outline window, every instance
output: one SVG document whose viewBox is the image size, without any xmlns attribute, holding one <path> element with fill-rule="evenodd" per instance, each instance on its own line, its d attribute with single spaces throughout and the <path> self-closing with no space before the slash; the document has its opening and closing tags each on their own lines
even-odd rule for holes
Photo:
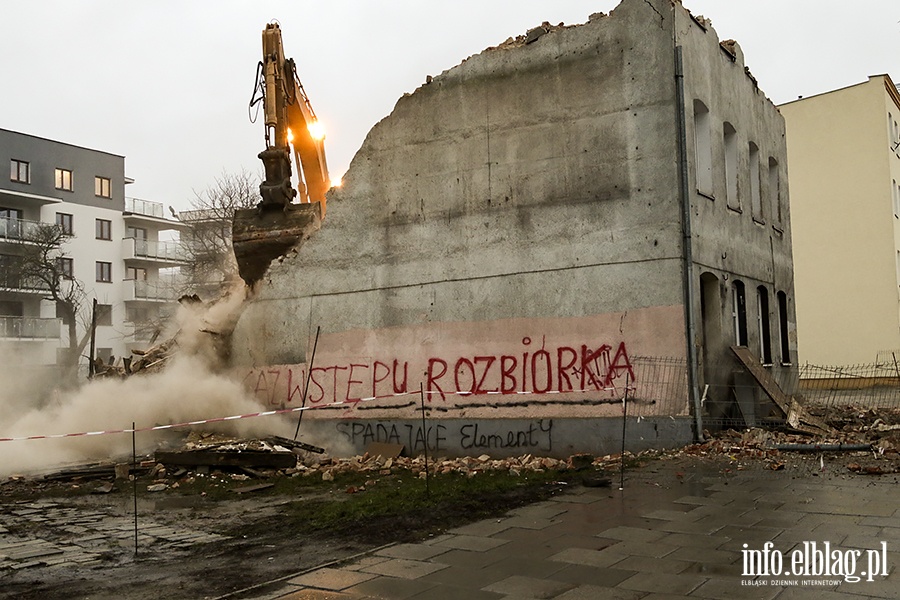
<svg viewBox="0 0 900 600">
<path fill-rule="evenodd" d="M 900 156 L 900 129 L 899 131 L 897 122 L 889 111 L 888 116 L 888 124 L 889 146 L 890 150 Z"/>
<path fill-rule="evenodd" d="M 126 226 L 126 238 L 132 238 L 138 240 L 147 240 L 147 228 L 139 228 L 130 226 Z"/>
<path fill-rule="evenodd" d="M 55 171 L 55 185 L 56 189 L 69 191 L 73 191 L 72 175 L 72 171 L 58 168 Z"/>
<path fill-rule="evenodd" d="M 899 249 L 896 253 L 895 270 L 897 278 L 898 286 L 900 286 L 900 251 Z"/>
<path fill-rule="evenodd" d="M 17 220 L 21 220 L 23 217 L 23 211 L 20 209 L 0 207 L 0 219 L 5 219 L 14 221 Z"/>
<path fill-rule="evenodd" d="M 146 307 L 142 307 L 126 306 L 126 321 L 133 323 L 148 323 L 152 318 L 150 310 Z"/>
<path fill-rule="evenodd" d="M 781 362 L 786 365 L 791 363 L 789 338 L 788 329 L 788 306 L 786 293 L 780 290 L 777 295 L 779 314 L 779 324 L 781 355 Z"/>
<path fill-rule="evenodd" d="M 759 147 L 753 142 L 749 142 L 749 185 L 751 201 L 752 218 L 758 222 L 764 222 L 760 190 L 760 178 Z"/>
<path fill-rule="evenodd" d="M 112 263 L 106 262 L 96 261 L 96 282 L 106 282 L 108 283 L 112 281 Z"/>
<path fill-rule="evenodd" d="M 10 165 L 11 169 L 10 176 L 11 181 L 22 183 L 30 184 L 30 164 L 27 162 L 15 159 L 11 159 Z"/>
<path fill-rule="evenodd" d="M 101 197 L 107 198 L 111 198 L 111 180 L 108 178 L 97 176 L 95 178 L 95 195 Z"/>
<path fill-rule="evenodd" d="M 19 317 L 24 316 L 24 305 L 22 301 L 4 300 L 0 300 L 0 316 L 6 316 Z"/>
<path fill-rule="evenodd" d="M 23 216 L 23 211 L 19 209 L 0 207 L 0 238 L 17 239 L 21 238 L 23 233 L 24 225 L 21 221 Z"/>
<path fill-rule="evenodd" d="M 57 269 L 61 277 L 68 279 L 74 279 L 74 272 L 73 259 L 69 257 L 57 257 Z"/>
<path fill-rule="evenodd" d="M 724 131 L 723 138 L 725 153 L 726 204 L 728 207 L 739 210 L 741 206 L 738 194 L 738 153 L 737 136 L 736 131 L 730 123 L 725 122 L 723 127 Z"/>
<path fill-rule="evenodd" d="M 113 365 L 115 361 L 115 357 L 112 353 L 112 348 L 102 347 L 104 348 L 98 347 L 95 352 L 95 359 L 101 363 L 108 365 Z"/>
<path fill-rule="evenodd" d="M 760 352 L 760 360 L 765 365 L 772 365 L 772 355 L 769 311 L 768 290 L 763 286 L 757 287 L 758 313 L 758 321 Z"/>
<path fill-rule="evenodd" d="M 894 121 L 894 143 L 893 148 L 894 152 L 897 152 L 897 148 L 900 147 L 900 129 L 897 128 L 897 121 Z"/>
<path fill-rule="evenodd" d="M 96 239 L 103 240 L 111 240 L 111 221 L 104 219 L 96 219 Z"/>
<path fill-rule="evenodd" d="M 74 235 L 73 222 L 73 215 L 65 213 L 56 213 L 56 225 L 60 227 L 61 230 L 64 235 Z"/>
<path fill-rule="evenodd" d="M 106 304 L 96 304 L 96 324 L 99 326 L 112 326 L 112 305 Z"/>
<path fill-rule="evenodd" d="M 147 240 L 147 229 L 129 226 L 126 226 L 126 238 L 132 238 L 134 241 L 134 247 L 136 255 L 146 256 L 149 250 L 149 246 Z"/>
<path fill-rule="evenodd" d="M 126 267 L 126 280 L 145 281 L 147 280 L 147 270 L 143 268 L 130 267 Z"/>
<path fill-rule="evenodd" d="M 745 287 L 742 281 L 735 281 L 732 287 L 732 311 L 736 345 L 741 346 L 747 346 L 748 342 L 747 330 L 746 307 Z"/>
<path fill-rule="evenodd" d="M 892 188 L 893 210 L 895 218 L 900 218 L 900 186 L 898 186 L 896 180 L 892 180 Z"/>
<path fill-rule="evenodd" d="M 699 100 L 694 100 L 694 125 L 697 191 L 712 198 L 712 160 L 710 134 L 710 117 L 708 108 Z"/>
<path fill-rule="evenodd" d="M 780 189 L 780 183 L 779 166 L 777 160 L 773 157 L 769 157 L 768 162 L 768 191 L 771 202 L 773 215 L 777 224 L 781 224 L 783 217 Z"/>
</svg>

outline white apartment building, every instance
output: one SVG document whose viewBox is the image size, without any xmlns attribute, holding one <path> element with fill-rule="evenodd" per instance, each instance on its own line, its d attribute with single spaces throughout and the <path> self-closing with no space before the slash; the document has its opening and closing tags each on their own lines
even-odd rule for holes
<svg viewBox="0 0 900 600">
<path fill-rule="evenodd" d="M 69 346 L 68 332 L 45 285 L 16 276 L 14 264 L 40 223 L 58 225 L 68 237 L 61 249 L 60 269 L 82 284 L 85 294 L 76 328 L 79 343 L 89 335 L 92 302 L 98 300 L 95 356 L 104 360 L 129 355 L 133 348 L 146 347 L 174 299 L 175 291 L 168 281 L 185 261 L 178 242 L 163 240 L 167 237 L 175 239 L 183 224 L 165 217 L 163 204 L 126 197 L 125 186 L 133 181 L 125 176 L 125 157 L 0 128 L 0 161 L 9 165 L 9 177 L 0 177 L 0 342 L 25 364 L 54 365 Z M 80 362 L 87 363 L 87 344 Z"/>
<path fill-rule="evenodd" d="M 794 261 L 799 355 L 802 362 L 817 365 L 843 365 L 872 363 L 882 351 L 889 356 L 900 349 L 900 126 L 900 94 L 888 74 L 874 75 L 861 83 L 792 101 L 779 107 L 786 123 L 791 199 L 790 209 L 794 235 Z"/>
</svg>

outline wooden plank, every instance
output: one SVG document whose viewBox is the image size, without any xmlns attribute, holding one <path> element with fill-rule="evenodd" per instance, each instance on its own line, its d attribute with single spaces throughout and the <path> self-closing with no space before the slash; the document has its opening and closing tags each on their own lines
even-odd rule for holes
<svg viewBox="0 0 900 600">
<path fill-rule="evenodd" d="M 241 494 L 251 492 L 259 491 L 270 488 L 274 487 L 274 483 L 265 483 L 261 484 L 240 487 L 230 490 L 235 493 Z"/>
<path fill-rule="evenodd" d="M 168 465 L 195 466 L 222 466 L 260 468 L 273 468 L 278 469 L 295 467 L 297 463 L 297 456 L 291 452 L 224 451 L 187 451 L 185 452 L 156 452 L 155 457 L 156 461 Z"/>
<path fill-rule="evenodd" d="M 831 432 L 831 428 L 823 421 L 809 414 L 803 406 L 793 397 L 785 394 L 769 372 L 762 365 L 747 347 L 739 346 L 730 347 L 733 352 L 756 380 L 765 392 L 781 410 L 785 417 L 789 426 L 798 431 L 815 435 Z"/>
<path fill-rule="evenodd" d="M 310 452 L 320 454 L 324 453 L 325 449 L 309 444 L 297 440 L 293 440 L 278 436 L 271 436 L 265 439 L 265 440 L 273 444 L 281 445 L 281 446 L 289 448 L 300 449 Z"/>
<path fill-rule="evenodd" d="M 750 351 L 747 347 L 739 346 L 733 346 L 730 348 L 766 393 L 779 408 L 786 417 L 790 411 L 791 398 L 785 394 L 769 372 L 765 369 L 755 356 Z"/>
</svg>

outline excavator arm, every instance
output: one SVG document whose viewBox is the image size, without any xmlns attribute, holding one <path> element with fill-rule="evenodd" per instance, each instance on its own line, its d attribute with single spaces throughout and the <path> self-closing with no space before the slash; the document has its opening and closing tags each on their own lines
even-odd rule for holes
<svg viewBox="0 0 900 600">
<path fill-rule="evenodd" d="M 241 276 L 250 286 L 262 277 L 272 260 L 304 240 L 318 227 L 325 214 L 326 194 L 330 186 L 324 148 L 324 133 L 297 75 L 294 60 L 285 58 L 280 28 L 277 23 L 270 23 L 262 33 L 263 59 L 260 65 L 260 79 L 256 89 L 262 96 L 251 100 L 251 107 L 261 100 L 264 108 L 266 148 L 258 155 L 265 167 L 265 179 L 260 186 L 261 201 L 255 209 L 236 211 L 232 231 L 232 241 Z M 291 157 L 297 169 L 298 183 L 294 188 Z M 299 194 L 300 204 L 292 203 Z"/>
</svg>

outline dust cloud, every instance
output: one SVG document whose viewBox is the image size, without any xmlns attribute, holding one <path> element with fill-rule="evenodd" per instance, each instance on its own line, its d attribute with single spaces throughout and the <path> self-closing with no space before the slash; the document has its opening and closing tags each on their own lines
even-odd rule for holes
<svg viewBox="0 0 900 600">
<path fill-rule="evenodd" d="M 262 408 L 248 394 L 239 381 L 229 377 L 223 357 L 227 352 L 231 331 L 239 316 L 245 299 L 243 288 L 232 292 L 215 304 L 185 304 L 180 307 L 168 333 L 176 340 L 177 348 L 162 370 L 149 374 L 138 374 L 125 378 L 96 379 L 74 390 L 53 392 L 39 407 L 41 378 L 8 377 L 2 372 L 4 384 L 0 388 L 0 438 L 130 429 L 134 423 L 136 429 L 242 414 L 259 412 Z M 54 439 L 42 439 L 0 442 L 0 476 L 50 471 L 65 465 L 107 459 L 130 459 L 133 438 L 130 432 Z M 293 420 L 286 416 L 274 415 L 200 426 L 206 431 L 222 431 L 240 436 L 293 435 Z M 138 453 L 149 453 L 174 436 L 172 429 L 156 432 L 138 432 L 135 437 Z M 3 359 L 6 371 L 11 363 Z"/>
</svg>

